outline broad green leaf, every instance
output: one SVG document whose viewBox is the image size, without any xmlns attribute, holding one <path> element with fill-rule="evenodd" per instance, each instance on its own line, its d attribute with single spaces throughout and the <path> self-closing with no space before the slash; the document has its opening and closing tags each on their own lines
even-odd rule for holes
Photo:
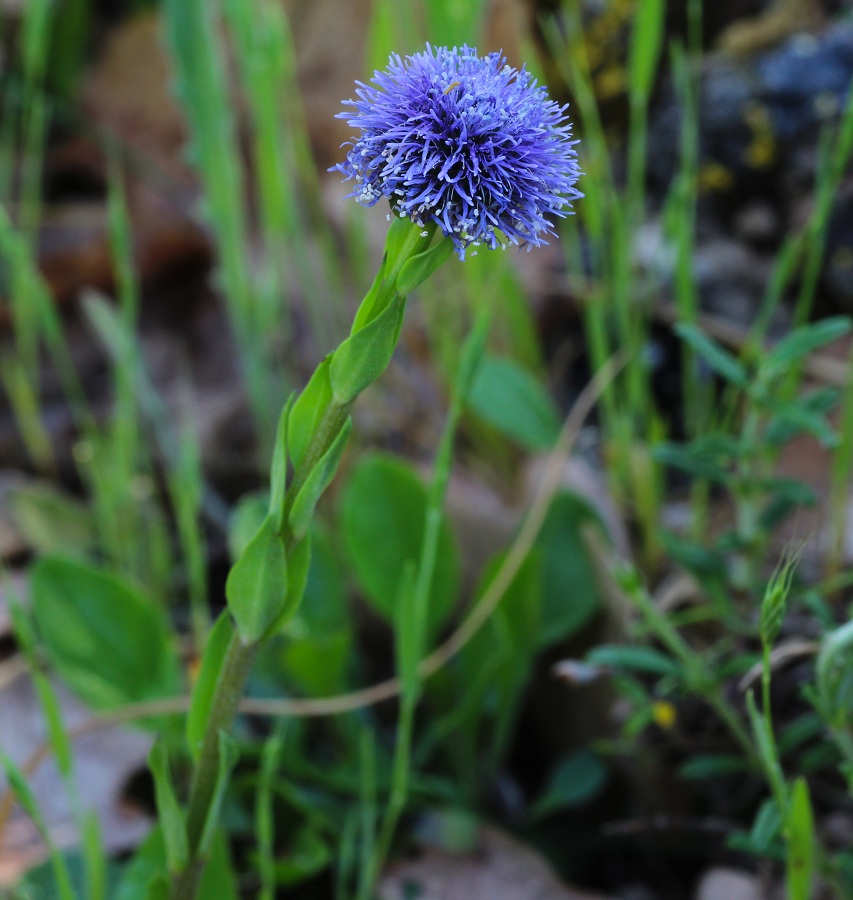
<svg viewBox="0 0 853 900">
<path fill-rule="evenodd" d="M 814 820 L 808 786 L 804 778 L 798 777 L 794 783 L 785 820 L 786 852 L 786 883 L 789 900 L 809 900 L 815 873 L 815 839 Z"/>
<path fill-rule="evenodd" d="M 231 618 L 231 613 L 226 609 L 221 612 L 209 633 L 198 675 L 192 691 L 191 703 L 186 722 L 186 738 L 193 759 L 198 760 L 201 751 L 208 719 L 217 682 L 234 629 Z"/>
<path fill-rule="evenodd" d="M 530 373 L 511 360 L 485 354 L 479 362 L 467 400 L 469 406 L 476 415 L 527 448 L 534 450 L 545 450 L 551 447 L 560 431 L 561 420 L 553 402 L 542 384 Z"/>
<path fill-rule="evenodd" d="M 602 645 L 592 649 L 586 656 L 586 661 L 592 664 L 614 669 L 642 672 L 664 676 L 678 674 L 681 670 L 679 664 L 670 657 L 650 647 L 630 645 Z"/>
<path fill-rule="evenodd" d="M 34 565 L 31 575 L 31 594 L 35 619 L 51 659 L 69 686 L 94 708 L 107 709 L 133 702 L 176 695 L 180 689 L 178 669 L 166 620 L 158 608 L 123 581 L 86 564 L 57 557 L 45 557 Z"/>
<path fill-rule="evenodd" d="M 719 374 L 727 380 L 746 389 L 750 383 L 746 370 L 733 356 L 706 335 L 696 326 L 686 323 L 681 323 L 675 326 L 676 333 L 687 343 Z"/>
<path fill-rule="evenodd" d="M 242 639 L 247 642 L 257 641 L 272 623 L 282 615 L 286 609 L 288 593 L 288 573 L 284 545 L 277 530 L 275 517 L 267 515 L 259 529 L 230 570 L 226 583 L 226 598 Z"/>
<path fill-rule="evenodd" d="M 154 780 L 156 803 L 158 819 L 163 831 L 168 868 L 173 875 L 182 872 L 186 867 L 189 857 L 189 846 L 184 815 L 175 793 L 170 771 L 167 749 L 162 740 L 158 740 L 151 749 L 148 759 L 148 765 Z"/>
<path fill-rule="evenodd" d="M 333 547 L 329 534 L 315 522 L 311 528 L 312 553 L 304 593 L 304 599 L 295 618 L 291 622 L 288 631 L 291 640 L 296 639 L 301 635 L 319 636 L 339 629 L 350 629 L 346 586 L 342 572 L 340 554 L 337 547 Z"/>
<path fill-rule="evenodd" d="M 582 533 L 589 526 L 606 535 L 600 518 L 587 501 L 577 495 L 564 491 L 555 495 L 548 513 L 534 545 L 541 558 L 541 579 L 542 595 L 540 640 L 543 645 L 566 638 L 587 624 L 601 606 L 600 592 L 594 565 Z"/>
<path fill-rule="evenodd" d="M 359 586 L 372 607 L 390 622 L 396 617 L 394 607 L 404 567 L 410 562 L 417 563 L 420 557 L 427 502 L 426 489 L 410 465 L 391 456 L 377 453 L 364 456 L 353 470 L 344 489 L 340 510 L 340 521 L 345 543 Z M 437 560 L 430 591 L 428 631 L 434 633 L 447 616 L 458 592 L 459 580 L 459 553 L 448 524 L 442 523 Z"/>
<path fill-rule="evenodd" d="M 608 773 L 606 768 L 599 758 L 588 750 L 581 750 L 564 759 L 552 772 L 544 789 L 529 811 L 528 816 L 535 821 L 562 810 L 581 806 L 596 796 L 602 789 L 607 781 Z"/>
<path fill-rule="evenodd" d="M 288 639 L 284 646 L 282 660 L 288 675 L 295 681 L 302 690 L 310 696 L 327 696 L 343 691 L 347 684 L 347 672 L 352 652 L 352 637 L 349 631 L 339 630 L 321 635 L 307 636 L 298 640 Z"/>
<path fill-rule="evenodd" d="M 361 329 L 355 332 L 338 347 L 332 356 L 329 369 L 329 382 L 334 400 L 342 406 L 351 402 L 387 368 L 396 347 L 403 321 L 406 301 L 404 295 L 396 294 L 384 310 Z"/>
<path fill-rule="evenodd" d="M 311 532 L 312 552 L 303 599 L 295 615 L 287 624 L 282 659 L 287 672 L 307 694 L 317 696 L 330 695 L 346 688 L 346 675 L 352 647 L 352 632 L 348 616 L 346 590 L 338 560 L 332 551 L 328 538 L 315 524 Z"/>
</svg>

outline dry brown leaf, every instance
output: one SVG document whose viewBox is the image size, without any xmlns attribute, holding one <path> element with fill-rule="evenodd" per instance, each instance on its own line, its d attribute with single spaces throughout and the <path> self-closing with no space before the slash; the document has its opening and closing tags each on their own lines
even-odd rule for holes
<svg viewBox="0 0 853 900">
<path fill-rule="evenodd" d="M 98 816 L 106 852 L 115 853 L 137 845 L 150 828 L 150 818 L 140 809 L 122 797 L 122 791 L 130 778 L 144 766 L 151 741 L 150 735 L 126 728 L 110 727 L 82 737 L 74 743 L 75 773 L 83 811 L 94 810 Z M 6 686 L 0 697 L 0 748 L 17 766 L 22 766 L 47 738 L 45 721 L 30 678 L 23 676 Z M 55 763 L 50 758 L 36 769 L 29 781 L 44 819 L 57 846 L 64 849 L 79 842 L 66 791 Z M 20 808 L 16 807 L 5 831 L 0 838 L 0 886 L 13 885 L 26 870 L 46 859 L 46 850 L 35 826 Z M 57 684 L 56 688 L 63 711 L 65 727 L 69 730 L 91 718 L 91 712 Z"/>
</svg>

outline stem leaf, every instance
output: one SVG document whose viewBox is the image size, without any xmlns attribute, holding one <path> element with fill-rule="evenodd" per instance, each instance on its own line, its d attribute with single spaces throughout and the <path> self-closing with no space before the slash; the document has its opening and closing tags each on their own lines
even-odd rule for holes
<svg viewBox="0 0 853 900">
<path fill-rule="evenodd" d="M 255 535 L 230 570 L 226 583 L 226 598 L 243 642 L 250 643 L 258 640 L 272 623 L 284 612 L 287 601 L 287 562 L 284 544 L 277 530 L 275 517 L 267 515 Z"/>
</svg>

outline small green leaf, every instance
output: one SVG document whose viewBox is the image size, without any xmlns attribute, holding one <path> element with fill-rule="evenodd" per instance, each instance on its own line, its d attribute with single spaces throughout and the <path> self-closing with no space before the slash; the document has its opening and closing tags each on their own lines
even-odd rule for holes
<svg viewBox="0 0 853 900">
<path fill-rule="evenodd" d="M 682 670 L 679 664 L 670 657 L 652 648 L 632 645 L 602 645 L 592 649 L 586 656 L 586 661 L 592 664 L 618 670 L 639 671 L 663 676 L 676 675 Z"/>
<path fill-rule="evenodd" d="M 525 447 L 534 450 L 546 450 L 552 446 L 560 431 L 561 419 L 550 396 L 539 381 L 530 373 L 511 360 L 485 354 L 480 361 L 467 399 L 471 409 L 479 417 Z"/>
<path fill-rule="evenodd" d="M 264 637 L 268 637 L 285 625 L 300 607 L 306 586 L 312 553 L 312 541 L 309 533 L 297 544 L 291 549 L 288 561 L 288 578 L 286 602 L 278 615 L 265 630 Z"/>
<path fill-rule="evenodd" d="M 737 773 L 741 773 L 749 770 L 749 763 L 741 757 L 728 754 L 700 754 L 690 758 L 679 767 L 679 773 L 682 778 L 693 780 L 702 780 Z"/>
<path fill-rule="evenodd" d="M 451 239 L 440 236 L 427 250 L 412 257 L 404 263 L 397 278 L 396 289 L 399 294 L 405 297 L 424 282 L 445 262 L 451 257 L 454 248 Z"/>
<path fill-rule="evenodd" d="M 329 371 L 329 380 L 333 398 L 341 406 L 351 402 L 387 368 L 397 344 L 405 310 L 406 297 L 397 294 L 383 311 L 362 328 L 351 335 L 337 348 L 332 356 Z"/>
<path fill-rule="evenodd" d="M 189 857 L 189 846 L 184 815 L 175 793 L 169 768 L 168 753 L 165 745 L 162 740 L 158 740 L 149 752 L 148 765 L 154 779 L 155 792 L 158 820 L 163 830 L 166 854 L 169 871 L 174 874 L 182 872 L 186 867 Z"/>
<path fill-rule="evenodd" d="M 180 689 L 180 681 L 170 633 L 165 618 L 154 604 L 124 582 L 95 568 L 76 561 L 47 556 L 35 564 L 31 571 L 31 594 L 35 619 L 51 659 L 69 686 L 94 708 L 107 709 L 133 702 L 176 695 Z"/>
<path fill-rule="evenodd" d="M 228 524 L 228 547 L 231 560 L 236 561 L 254 537 L 269 512 L 271 506 L 269 494 L 265 491 L 258 491 L 243 495 L 232 509 Z"/>
<path fill-rule="evenodd" d="M 772 799 L 768 799 L 761 806 L 755 818 L 750 834 L 750 838 L 756 851 L 760 853 L 766 853 L 779 834 L 781 826 L 780 814 L 777 806 Z"/>
<path fill-rule="evenodd" d="M 287 442 L 288 454 L 295 469 L 299 469 L 306 451 L 316 431 L 320 421 L 332 402 L 332 389 L 329 376 L 332 354 L 330 354 L 318 365 L 306 386 L 293 403 L 287 422 Z"/>
<path fill-rule="evenodd" d="M 681 323 L 675 326 L 676 333 L 687 343 L 719 374 L 727 380 L 746 389 L 750 383 L 746 370 L 734 357 L 706 335 L 697 327 L 688 323 Z"/>
<path fill-rule="evenodd" d="M 581 750 L 563 760 L 551 774 L 544 790 L 528 812 L 529 819 L 538 820 L 561 810 L 580 807 L 596 796 L 603 789 L 609 773 L 599 758 L 588 750 Z"/>
<path fill-rule="evenodd" d="M 217 682 L 224 660 L 226 652 L 234 631 L 230 612 L 226 609 L 221 612 L 209 633 L 206 644 L 198 676 L 192 690 L 191 703 L 186 722 L 186 740 L 192 756 L 197 762 L 202 747 L 207 723 Z"/>
<path fill-rule="evenodd" d="M 726 563 L 724 558 L 717 550 L 706 547 L 696 541 L 692 541 L 668 531 L 662 530 L 659 535 L 662 544 L 666 551 L 676 562 L 695 575 L 701 580 L 722 578 L 726 572 Z"/>
<path fill-rule="evenodd" d="M 284 512 L 286 485 L 286 478 L 288 465 L 287 452 L 287 425 L 291 410 L 295 400 L 295 393 L 291 393 L 279 417 L 270 471 L 270 488 L 269 511 L 276 519 L 277 530 L 282 533 L 284 529 Z"/>
<path fill-rule="evenodd" d="M 789 900 L 809 900 L 815 873 L 815 842 L 814 821 L 808 786 L 803 777 L 798 777 L 794 783 L 785 822 L 786 850 L 786 883 Z"/>
<path fill-rule="evenodd" d="M 241 638 L 247 643 L 259 640 L 266 630 L 284 611 L 287 603 L 288 585 L 287 561 L 283 543 L 277 530 L 275 518 L 267 515 L 258 531 L 231 568 L 226 583 L 226 599 L 236 622 Z"/>
<path fill-rule="evenodd" d="M 329 448 L 316 464 L 302 485 L 290 510 L 288 524 L 291 532 L 297 540 L 301 540 L 307 532 L 317 503 L 334 476 L 347 443 L 352 427 L 351 419 L 347 418 L 343 426 Z"/>
<path fill-rule="evenodd" d="M 766 434 L 768 442 L 776 444 L 784 443 L 797 433 L 803 432 L 813 435 L 824 447 L 831 448 L 838 446 L 840 440 L 838 435 L 827 420 L 824 414 L 813 411 L 803 402 L 792 401 L 784 404 L 776 404 L 772 406 L 773 417 L 768 425 Z"/>
<path fill-rule="evenodd" d="M 779 341 L 766 355 L 762 363 L 762 369 L 770 373 L 782 373 L 793 363 L 801 359 L 820 347 L 845 335 L 851 329 L 851 319 L 839 316 L 828 318 L 818 322 L 800 327 Z"/>
</svg>

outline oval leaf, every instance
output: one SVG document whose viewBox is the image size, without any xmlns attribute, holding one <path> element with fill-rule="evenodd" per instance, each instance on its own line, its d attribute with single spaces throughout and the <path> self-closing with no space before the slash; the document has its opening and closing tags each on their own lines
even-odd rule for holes
<svg viewBox="0 0 853 900">
<path fill-rule="evenodd" d="M 556 439 L 561 427 L 561 419 L 551 398 L 540 382 L 529 372 L 510 359 L 485 355 L 480 361 L 467 399 L 470 408 L 479 417 L 525 447 L 534 450 L 545 450 L 551 447 Z"/>
<path fill-rule="evenodd" d="M 404 568 L 408 562 L 417 564 L 420 556 L 427 502 L 426 490 L 417 474 L 404 462 L 383 454 L 371 454 L 363 458 L 353 471 L 345 488 L 341 508 L 341 520 L 345 541 L 359 585 L 366 598 L 377 612 L 391 622 L 395 619 L 395 605 Z M 430 633 L 434 633 L 449 612 L 457 593 L 459 581 L 459 553 L 446 521 L 441 527 L 438 556 L 431 586 L 428 620 Z"/>
<path fill-rule="evenodd" d="M 61 675 L 75 692 L 94 708 L 104 709 L 158 697 L 174 696 L 181 687 L 170 634 L 164 617 L 154 605 L 126 583 L 85 563 L 54 557 L 41 559 L 31 570 L 31 591 L 34 614 L 49 654 Z"/>
</svg>

